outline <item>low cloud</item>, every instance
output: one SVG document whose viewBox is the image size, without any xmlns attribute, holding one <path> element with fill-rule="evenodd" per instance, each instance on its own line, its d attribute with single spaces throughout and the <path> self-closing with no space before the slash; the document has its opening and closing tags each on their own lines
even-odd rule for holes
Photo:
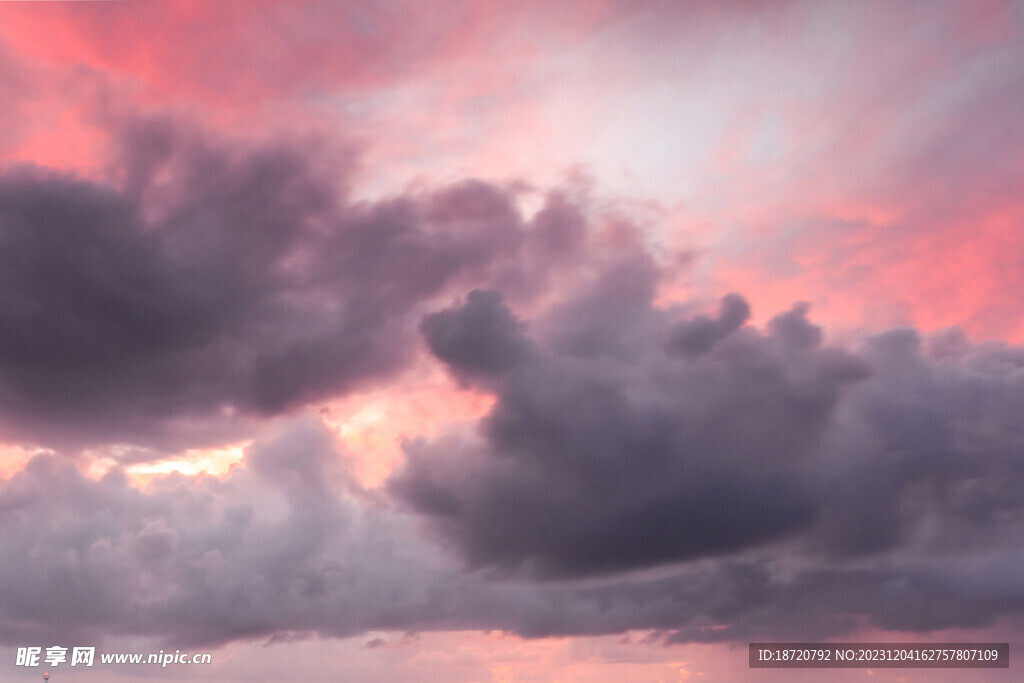
<svg viewBox="0 0 1024 683">
<path fill-rule="evenodd" d="M 630 286 L 615 287 L 612 295 L 594 298 L 594 291 L 609 293 L 607 278 L 617 283 L 627 272 L 642 283 L 653 277 L 641 262 L 614 266 L 547 325 L 557 351 L 531 341 L 495 292 L 472 292 L 461 307 L 427 316 L 421 328 L 429 347 L 458 374 L 497 392 L 497 403 L 480 425 L 479 439 L 456 445 L 447 440 L 409 444 L 407 466 L 390 482 L 393 490 L 417 509 L 435 517 L 438 526 L 473 566 L 554 578 L 601 574 L 741 550 L 811 528 L 824 501 L 814 471 L 841 391 L 869 376 L 868 364 L 846 351 L 821 346 L 820 332 L 807 322 L 803 306 L 772 319 L 767 336 L 742 325 L 748 314 L 747 302 L 735 294 L 723 299 L 721 316 L 674 322 L 644 301 L 632 313 L 647 329 L 603 324 L 605 310 L 618 311 L 617 296 L 636 304 Z"/>
<path fill-rule="evenodd" d="M 777 551 L 750 557 L 706 559 L 673 567 L 657 576 L 628 575 L 595 582 L 538 582 L 466 572 L 418 534 L 418 521 L 353 485 L 330 434 L 313 419 L 303 419 L 266 436 L 251 447 L 244 464 L 222 480 L 167 477 L 145 491 L 134 488 L 116 470 L 97 482 L 84 477 L 62 458 L 43 455 L 6 483 L 0 498 L 0 548 L 5 564 L 0 601 L 4 615 L 0 636 L 5 642 L 98 642 L 120 636 L 146 636 L 179 647 L 214 646 L 240 639 L 286 640 L 313 636 L 347 637 L 374 630 L 420 631 L 499 628 L 529 637 L 616 633 L 632 629 L 652 629 L 671 642 L 741 642 L 759 638 L 839 637 L 869 623 L 884 629 L 919 630 L 986 627 L 999 617 L 1019 615 L 1022 605 L 1018 552 L 1007 550 L 969 555 L 953 561 L 919 555 L 898 561 L 883 557 L 854 569 L 833 561 L 800 568 L 808 559 Z"/>
<path fill-rule="evenodd" d="M 501 629 L 532 637 L 656 630 L 668 641 L 747 641 L 764 638 L 819 639 L 870 626 L 910 631 L 982 627 L 1020 615 L 1024 599 L 1018 568 L 1024 503 L 1024 349 L 999 343 L 975 344 L 954 329 L 925 339 L 912 329 L 891 330 L 845 348 L 832 346 L 800 302 L 755 328 L 744 296 L 728 293 L 713 314 L 655 304 L 663 271 L 638 240 L 601 234 L 584 205 L 556 192 L 532 219 L 524 218 L 511 189 L 477 181 L 371 202 L 353 201 L 345 191 L 353 159 L 320 157 L 298 143 L 249 148 L 217 147 L 159 120 L 132 129 L 115 179 L 105 184 L 30 170 L 0 177 L 0 413 L 5 433 L 73 455 L 88 444 L 124 444 L 132 459 L 255 431 L 259 423 L 395 374 L 420 352 L 430 352 L 464 386 L 495 396 L 492 410 L 479 421 L 405 443 L 405 462 L 380 490 L 361 489 L 328 431 L 312 417 L 256 439 L 225 478 L 169 476 L 138 489 L 116 468 L 96 482 L 61 455 L 39 455 L 0 488 L 0 638 L 14 644 L 136 634 L 191 645 L 255 638 L 347 637 L 373 630 Z"/>
<path fill-rule="evenodd" d="M 103 184 L 35 170 L 12 171 L 0 178 L 0 279 L 0 424 L 10 439 L 67 447 L 109 442 L 172 447 L 202 444 L 251 427 L 251 421 L 334 396 L 403 368 L 415 352 L 418 309 L 456 283 L 516 279 L 528 254 L 535 281 L 544 282 L 546 268 L 569 247 L 582 217 L 566 200 L 555 195 L 532 223 L 521 216 L 512 190 L 472 180 L 423 194 L 398 196 L 376 202 L 352 202 L 345 191 L 354 161 L 344 153 L 332 158 L 304 143 L 269 143 L 262 147 L 215 146 L 172 121 L 148 119 L 126 127 L 114 182 Z"/>
</svg>

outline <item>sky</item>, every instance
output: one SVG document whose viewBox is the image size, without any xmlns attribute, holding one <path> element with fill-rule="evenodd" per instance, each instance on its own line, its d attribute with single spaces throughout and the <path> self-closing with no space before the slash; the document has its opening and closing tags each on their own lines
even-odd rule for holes
<svg viewBox="0 0 1024 683">
<path fill-rule="evenodd" d="M 1012 661 L 1024 638 L 1024 2 L 673 2 L 658 0 L 351 2 L 320 0 L 60 0 L 0 3 L 0 578 L 0 678 L 94 681 L 665 681 L 1011 681 L 1015 670 L 749 670 L 749 642 L 1010 642 Z M 210 652 L 211 665 L 17 665 L 18 647 L 96 647 L 97 653 Z"/>
</svg>

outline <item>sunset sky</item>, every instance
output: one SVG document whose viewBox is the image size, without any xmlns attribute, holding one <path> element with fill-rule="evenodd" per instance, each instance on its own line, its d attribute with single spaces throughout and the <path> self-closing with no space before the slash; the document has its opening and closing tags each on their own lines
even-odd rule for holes
<svg viewBox="0 0 1024 683">
<path fill-rule="evenodd" d="M 561 682 L 1012 681 L 1024 625 L 1024 2 L 800 2 L 325 0 L 84 0 L 0 4 L 0 680 L 76 680 Z M 747 643 L 750 641 L 1010 642 L 1012 670 L 748 670 Z M 98 652 L 211 652 L 211 666 L 16 666 L 17 647 L 96 646 Z"/>
</svg>

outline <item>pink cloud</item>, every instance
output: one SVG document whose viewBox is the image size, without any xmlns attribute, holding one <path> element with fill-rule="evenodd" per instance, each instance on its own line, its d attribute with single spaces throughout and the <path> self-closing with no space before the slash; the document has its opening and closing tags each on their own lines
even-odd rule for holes
<svg viewBox="0 0 1024 683">
<path fill-rule="evenodd" d="M 287 95 L 310 95 L 327 86 L 359 89 L 388 84 L 419 73 L 442 62 L 489 50 L 493 40 L 512 50 L 511 59 L 529 54 L 529 40 L 509 39 L 508 28 L 530 21 L 538 12 L 557 20 L 570 19 L 560 32 L 587 25 L 602 14 L 601 2 L 579 2 L 551 10 L 541 3 L 511 5 L 502 3 L 436 4 L 405 2 L 361 5 L 299 0 L 277 2 L 229 0 L 215 4 L 186 0 L 170 3 L 88 3 L 43 7 L 4 7 L 4 35 L 16 51 L 31 58 L 60 63 L 80 63 L 132 77 L 165 94 L 193 96 L 227 106 Z"/>
</svg>

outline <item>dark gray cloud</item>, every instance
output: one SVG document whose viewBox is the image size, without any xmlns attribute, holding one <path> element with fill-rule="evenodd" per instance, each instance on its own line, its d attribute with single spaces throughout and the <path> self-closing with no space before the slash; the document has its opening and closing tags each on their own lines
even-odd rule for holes
<svg viewBox="0 0 1024 683">
<path fill-rule="evenodd" d="M 403 366 L 416 344 L 416 309 L 454 283 L 485 282 L 517 268 L 523 253 L 570 248 L 581 219 L 557 196 L 532 224 L 521 217 L 512 191 L 472 180 L 432 192 L 369 203 L 349 201 L 345 190 L 354 160 L 342 153 L 332 158 L 308 143 L 272 144 L 260 148 L 216 147 L 171 121 L 151 120 L 127 124 L 112 184 L 101 184 L 30 170 L 0 176 L 0 420 L 9 437 L 52 444 L 126 442 L 147 445 L 197 443 L 244 423 L 248 417 L 274 414 L 339 393 Z M 534 270 L 554 260 L 533 260 Z"/>
<path fill-rule="evenodd" d="M 420 328 L 432 352 L 458 372 L 471 376 L 492 376 L 508 371 L 525 361 L 531 352 L 531 346 L 521 331 L 522 326 L 502 304 L 500 292 L 475 290 L 469 293 L 465 305 L 458 309 L 447 310 L 425 317 Z"/>
<path fill-rule="evenodd" d="M 872 380 L 854 388 L 845 402 L 833 438 L 833 456 L 827 466 L 830 505 L 822 516 L 822 543 L 842 553 L 879 552 L 911 547 L 950 554 L 1017 543 L 1024 479 L 1024 431 L 1018 419 L 1024 409 L 1024 359 L 1020 348 L 994 343 L 974 345 L 964 341 L 951 346 L 948 334 L 941 334 L 933 348 L 943 348 L 946 355 L 934 361 L 926 358 L 920 336 L 914 330 L 894 330 L 870 339 L 861 354 L 874 369 Z"/>
<path fill-rule="evenodd" d="M 474 292 L 464 303 L 434 315 L 421 328 L 429 347 L 462 378 L 496 394 L 497 402 L 475 431 L 407 443 L 407 462 L 388 482 L 392 493 L 426 518 L 444 546 L 462 557 L 472 575 L 556 592 L 578 580 L 603 577 L 601 588 L 576 589 L 574 596 L 601 594 L 605 604 L 632 603 L 634 620 L 596 619 L 607 627 L 666 629 L 676 641 L 725 641 L 836 636 L 851 632 L 864 619 L 883 629 L 923 631 L 988 626 L 999 616 L 1021 615 L 1024 585 L 1013 575 L 1024 527 L 1024 350 L 999 343 L 974 344 L 954 330 L 937 334 L 925 344 L 914 330 L 895 330 L 866 339 L 856 353 L 827 346 L 803 303 L 770 319 L 763 333 L 743 325 L 749 310 L 735 294 L 723 299 L 718 316 L 678 319 L 680 312 L 651 307 L 652 277 L 641 262 L 626 260 L 559 305 L 535 326 L 519 321 L 495 293 Z M 522 625 L 543 634 L 586 631 L 567 607 L 565 618 Z M 479 358 L 508 358 L 507 348 L 526 349 L 511 361 L 482 368 Z M 622 572 L 656 569 L 676 578 L 645 580 Z M 648 607 L 647 600 L 672 604 L 670 617 Z"/>
<path fill-rule="evenodd" d="M 748 324 L 750 309 L 740 294 L 727 294 L 713 316 L 654 306 L 661 269 L 635 241 L 601 253 L 589 240 L 586 207 L 555 193 L 531 221 L 520 215 L 514 191 L 477 181 L 375 202 L 352 202 L 345 191 L 351 158 L 324 158 L 301 144 L 218 149 L 164 121 L 131 128 L 115 179 L 104 185 L 29 170 L 0 177 L 0 420 L 9 435 L 50 444 L 132 443 L 124 462 L 150 458 L 145 446 L 190 445 L 394 373 L 423 345 L 464 384 L 496 395 L 493 410 L 471 428 L 406 443 L 406 461 L 383 490 L 363 491 L 348 473 L 330 435 L 313 419 L 260 439 L 247 450 L 244 464 L 222 480 L 171 476 L 139 490 L 117 469 L 95 482 L 59 456 L 40 456 L 0 487 L 0 638 L 12 643 L 134 634 L 190 645 L 257 637 L 349 636 L 369 630 L 508 629 L 531 637 L 655 629 L 671 642 L 815 639 L 847 633 L 865 623 L 901 631 L 985 627 L 1024 608 L 1019 546 L 1024 526 L 1024 350 L 1003 344 L 975 344 L 954 329 L 924 341 L 914 330 L 893 330 L 866 340 L 855 350 L 830 347 L 803 303 L 775 316 L 761 330 Z M 454 292 L 469 294 L 446 308 Z"/>
<path fill-rule="evenodd" d="M 905 544 L 899 552 L 865 558 L 856 564 L 789 545 L 666 566 L 655 574 L 622 574 L 599 580 L 549 582 L 468 572 L 420 533 L 420 519 L 398 511 L 375 493 L 357 487 L 331 433 L 310 416 L 265 432 L 247 451 L 244 462 L 223 479 L 169 476 L 139 490 L 116 469 L 97 481 L 84 476 L 65 458 L 40 455 L 0 489 L 0 558 L 6 568 L 0 580 L 0 639 L 12 646 L 29 642 L 98 642 L 123 636 L 147 637 L 177 648 L 211 647 L 239 639 L 285 640 L 318 636 L 346 637 L 372 630 L 420 631 L 500 628 L 531 637 L 652 629 L 669 642 L 743 642 L 759 639 L 811 639 L 846 635 L 867 623 L 885 629 L 984 628 L 1000 618 L 1018 616 L 1024 606 L 1024 587 L 1019 570 L 1020 551 L 1007 542 L 976 544 L 953 557 Z M 640 520 L 633 533 L 642 535 L 650 521 Z"/>
<path fill-rule="evenodd" d="M 750 317 L 750 305 L 738 294 L 731 294 L 722 299 L 718 317 L 714 319 L 701 315 L 691 320 L 683 321 L 675 326 L 669 343 L 671 349 L 685 355 L 693 356 L 708 352 L 718 343 L 740 328 Z M 787 326 L 780 320 L 771 331 L 778 333 Z M 820 341 L 820 331 L 818 337 Z"/>
<path fill-rule="evenodd" d="M 429 347 L 461 376 L 475 373 L 498 394 L 497 404 L 481 425 L 481 441 L 453 449 L 449 442 L 411 444 L 406 469 L 393 477 L 392 488 L 421 511 L 431 514 L 472 564 L 550 576 L 588 575 L 696 558 L 754 546 L 813 526 L 821 503 L 817 482 L 809 475 L 841 389 L 868 374 L 864 363 L 844 351 L 822 347 L 801 307 L 772 320 L 768 336 L 740 328 L 749 311 L 739 296 L 725 297 L 719 319 L 700 318 L 672 325 L 650 308 L 652 266 L 633 261 L 616 265 L 556 314 L 547 326 L 554 351 L 534 348 L 496 293 L 473 292 L 464 305 L 428 317 L 421 328 Z M 638 340 L 626 321 L 632 316 L 645 336 Z"/>
<path fill-rule="evenodd" d="M 538 322 L 538 334 L 544 339 L 546 346 L 561 354 L 581 358 L 597 358 L 605 356 L 621 360 L 635 359 L 645 352 L 652 334 L 656 334 L 658 321 L 649 306 L 659 279 L 659 270 L 649 255 L 642 252 L 623 255 L 607 264 L 588 282 L 577 295 L 556 304 Z"/>
</svg>

